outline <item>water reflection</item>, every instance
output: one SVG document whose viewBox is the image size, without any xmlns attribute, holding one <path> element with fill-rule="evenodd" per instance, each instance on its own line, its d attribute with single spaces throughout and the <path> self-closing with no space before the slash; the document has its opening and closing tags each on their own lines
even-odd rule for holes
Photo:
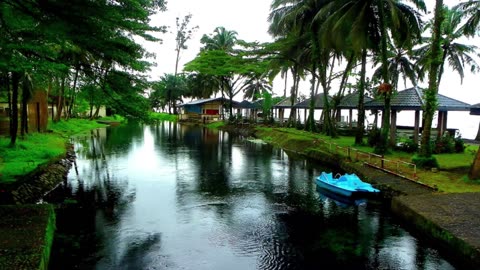
<svg viewBox="0 0 480 270">
<path fill-rule="evenodd" d="M 268 145 L 247 141 L 240 137 L 232 137 L 226 132 L 168 123 L 153 126 L 137 125 L 100 130 L 74 140 L 78 154 L 77 167 L 78 175 L 73 169 L 67 182 L 58 190 L 62 197 L 71 199 L 59 209 L 59 225 L 51 269 L 309 269 L 328 268 L 363 269 L 453 269 L 452 265 L 433 248 L 411 235 L 394 222 L 379 201 L 361 201 L 345 202 L 318 192 L 314 180 L 325 169 L 321 164 L 298 157 Z"/>
</svg>

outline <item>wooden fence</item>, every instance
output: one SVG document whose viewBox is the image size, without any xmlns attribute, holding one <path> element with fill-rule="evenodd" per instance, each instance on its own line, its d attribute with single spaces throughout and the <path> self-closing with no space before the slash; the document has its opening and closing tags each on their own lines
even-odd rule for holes
<svg viewBox="0 0 480 270">
<path fill-rule="evenodd" d="M 407 162 L 401 160 L 387 159 L 382 155 L 375 154 L 362 151 L 352 147 L 344 147 L 332 142 L 330 142 L 320 139 L 316 139 L 325 146 L 328 151 L 348 158 L 353 161 L 362 162 L 366 165 L 401 177 L 421 184 L 418 180 L 416 164 Z"/>
</svg>

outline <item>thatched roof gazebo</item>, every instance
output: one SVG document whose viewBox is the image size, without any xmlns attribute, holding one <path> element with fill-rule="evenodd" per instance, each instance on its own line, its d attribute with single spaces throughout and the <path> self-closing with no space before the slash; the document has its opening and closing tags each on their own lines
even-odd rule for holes
<svg viewBox="0 0 480 270">
<path fill-rule="evenodd" d="M 411 88 L 400 91 L 393 96 L 391 100 L 391 117 L 390 138 L 391 142 L 394 142 L 396 138 L 396 128 L 397 112 L 404 110 L 411 111 L 415 111 L 414 134 L 413 140 L 418 143 L 420 130 L 420 112 L 423 108 L 425 104 L 423 97 L 423 89 L 416 87 Z M 438 134 L 441 135 L 447 130 L 447 119 L 448 111 L 469 111 L 471 106 L 472 105 L 445 96 L 437 93 L 438 107 L 437 106 L 438 114 L 438 125 L 437 123 Z M 384 110 L 384 100 L 377 99 L 366 103 L 364 108 L 374 110 Z"/>
</svg>

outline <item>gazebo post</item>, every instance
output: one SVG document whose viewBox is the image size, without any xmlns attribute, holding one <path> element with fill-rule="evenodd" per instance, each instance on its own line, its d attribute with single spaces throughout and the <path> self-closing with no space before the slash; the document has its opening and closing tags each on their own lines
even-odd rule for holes
<svg viewBox="0 0 480 270">
<path fill-rule="evenodd" d="M 443 130 L 442 135 L 446 130 L 447 132 L 447 123 L 448 111 L 446 111 L 444 112 L 443 123 Z"/>
<path fill-rule="evenodd" d="M 277 109 L 279 110 L 279 114 L 280 124 L 283 125 L 284 119 L 284 109 L 282 108 Z"/>
<path fill-rule="evenodd" d="M 418 144 L 419 138 L 419 130 L 420 116 L 420 112 L 419 110 L 415 110 L 415 114 L 414 131 L 413 140 L 415 144 Z"/>
<path fill-rule="evenodd" d="M 441 137 L 446 129 L 446 111 L 439 111 L 438 114 L 438 119 L 437 128 L 438 132 L 437 137 Z"/>
<path fill-rule="evenodd" d="M 352 120 L 353 110 L 351 109 L 349 109 L 349 118 L 348 123 L 349 121 L 349 127 L 352 128 Z"/>
<path fill-rule="evenodd" d="M 304 111 L 304 122 L 306 125 L 307 113 L 307 108 L 305 108 Z"/>
<path fill-rule="evenodd" d="M 397 110 L 391 110 L 391 115 L 390 132 L 390 145 L 394 146 L 396 142 L 396 130 L 397 114 Z"/>
</svg>

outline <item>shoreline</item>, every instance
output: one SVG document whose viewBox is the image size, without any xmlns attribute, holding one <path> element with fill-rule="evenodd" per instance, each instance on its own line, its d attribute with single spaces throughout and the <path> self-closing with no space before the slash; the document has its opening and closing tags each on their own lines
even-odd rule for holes
<svg viewBox="0 0 480 270">
<path fill-rule="evenodd" d="M 293 153 L 325 163 L 329 166 L 338 167 L 347 172 L 356 174 L 363 180 L 372 184 L 381 190 L 383 199 L 387 201 L 393 214 L 404 222 L 407 227 L 433 241 L 458 264 L 470 269 L 476 269 L 480 263 L 480 218 L 478 214 L 480 210 L 480 193 L 443 193 L 415 182 L 366 166 L 359 162 L 353 162 L 327 151 L 315 150 L 308 150 L 309 142 L 292 139 L 286 140 L 281 132 L 273 130 L 271 132 L 255 131 L 252 136 L 260 139 L 268 137 L 273 145 Z M 477 207 L 467 207 L 465 206 L 479 206 Z"/>
</svg>

